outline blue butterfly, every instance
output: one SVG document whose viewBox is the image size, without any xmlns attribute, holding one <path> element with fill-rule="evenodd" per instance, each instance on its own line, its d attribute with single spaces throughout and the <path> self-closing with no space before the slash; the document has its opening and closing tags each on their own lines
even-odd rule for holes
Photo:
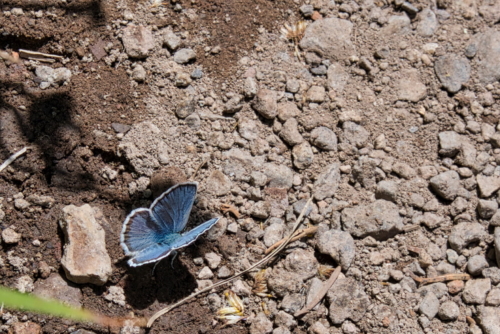
<svg viewBox="0 0 500 334">
<path fill-rule="evenodd" d="M 194 182 L 186 182 L 174 186 L 167 190 L 152 203 L 149 209 L 141 208 L 133 210 L 124 221 L 120 239 L 125 255 L 132 257 L 127 261 L 131 268 L 158 261 L 166 257 L 173 251 L 189 245 L 218 222 L 219 218 L 214 218 L 182 234 L 180 232 L 185 228 L 196 196 L 198 183 Z"/>
</svg>

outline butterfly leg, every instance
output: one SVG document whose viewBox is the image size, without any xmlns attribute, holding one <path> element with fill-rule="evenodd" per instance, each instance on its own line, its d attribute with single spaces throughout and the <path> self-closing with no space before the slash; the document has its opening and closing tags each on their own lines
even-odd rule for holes
<svg viewBox="0 0 500 334">
<path fill-rule="evenodd" d="M 174 268 L 173 264 L 175 259 L 177 256 L 178 252 L 175 250 L 174 249 L 171 253 L 173 256 L 172 255 L 171 266 L 173 270 Z"/>
</svg>

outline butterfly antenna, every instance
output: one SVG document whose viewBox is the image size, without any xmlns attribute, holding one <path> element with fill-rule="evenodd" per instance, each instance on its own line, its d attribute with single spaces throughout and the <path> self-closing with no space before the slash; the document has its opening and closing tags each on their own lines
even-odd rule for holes
<svg viewBox="0 0 500 334">
<path fill-rule="evenodd" d="M 178 252 L 174 250 L 172 252 L 173 256 L 171 262 L 171 266 L 173 270 L 174 268 L 173 264 L 175 259 L 177 256 Z"/>
<path fill-rule="evenodd" d="M 154 272 L 156 267 L 161 261 L 157 261 L 159 262 L 156 262 L 153 268 L 152 273 L 151 275 L 154 276 Z"/>
</svg>

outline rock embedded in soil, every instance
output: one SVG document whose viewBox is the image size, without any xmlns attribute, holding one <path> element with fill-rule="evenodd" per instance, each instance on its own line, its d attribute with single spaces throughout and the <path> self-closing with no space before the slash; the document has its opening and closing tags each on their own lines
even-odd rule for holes
<svg viewBox="0 0 500 334">
<path fill-rule="evenodd" d="M 482 174 L 478 174 L 476 177 L 477 183 L 477 185 L 479 189 L 479 193 L 481 197 L 486 198 L 490 197 L 493 193 L 500 189 L 500 177 L 496 176 L 497 175 L 490 176 L 486 176 Z"/>
<path fill-rule="evenodd" d="M 337 137 L 335 133 L 330 129 L 326 127 L 321 126 L 316 128 L 312 131 L 310 136 L 311 144 L 323 150 L 330 151 L 337 151 Z"/>
<path fill-rule="evenodd" d="M 94 208 L 87 204 L 80 207 L 70 205 L 63 208 L 59 224 L 64 234 L 65 238 L 64 252 L 61 262 L 68 279 L 76 283 L 82 284 L 89 283 L 99 285 L 105 284 L 112 272 L 111 261 L 106 249 L 104 228 L 100 224 L 105 223 L 103 215 L 99 208 Z"/>
<path fill-rule="evenodd" d="M 356 251 L 354 240 L 349 233 L 339 230 L 332 229 L 325 231 L 319 231 L 316 235 L 317 247 L 320 253 L 328 255 L 334 260 L 342 266 L 343 270 L 347 270 L 350 266 L 354 258 Z"/>
<path fill-rule="evenodd" d="M 347 319 L 357 322 L 361 320 L 367 311 L 370 304 L 370 300 L 361 283 L 357 281 L 353 278 L 349 277 L 349 278 L 338 279 L 334 285 L 328 290 L 327 297 L 330 305 L 329 310 L 329 317 L 333 324 L 338 325 L 342 324 Z"/>
<path fill-rule="evenodd" d="M 421 314 L 423 314 L 429 319 L 433 319 L 436 315 L 438 313 L 439 307 L 439 301 L 435 294 L 431 292 L 428 292 L 424 297 L 421 302 L 419 306 L 419 310 Z"/>
<path fill-rule="evenodd" d="M 438 27 L 438 21 L 434 12 L 429 8 L 424 8 L 418 15 L 418 21 L 416 29 L 417 32 L 420 36 L 427 37 L 433 36 Z"/>
<path fill-rule="evenodd" d="M 397 98 L 402 101 L 417 102 L 423 99 L 427 96 L 427 88 L 425 84 L 421 81 L 419 72 L 415 69 L 408 69 L 400 72 L 400 79 L 396 82 L 397 92 Z"/>
<path fill-rule="evenodd" d="M 298 129 L 298 121 L 294 118 L 289 118 L 284 124 L 279 134 L 281 138 L 285 142 L 289 145 L 292 146 L 302 143 L 304 140 Z"/>
<path fill-rule="evenodd" d="M 179 50 L 174 54 L 173 59 L 176 63 L 181 64 L 186 64 L 196 59 L 196 54 L 194 50 L 189 48 L 185 48 Z"/>
<path fill-rule="evenodd" d="M 68 305 L 79 308 L 82 304 L 82 300 L 83 296 L 79 288 L 73 284 L 68 282 L 57 273 L 52 273 L 47 279 L 43 280 L 37 280 L 34 285 L 34 294 L 42 298 L 50 299 L 54 300 L 58 300 Z"/>
<path fill-rule="evenodd" d="M 486 31 L 474 36 L 474 40 L 472 43 L 477 47 L 477 53 L 475 58 L 478 66 L 477 71 L 478 79 L 484 84 L 491 83 L 500 80 L 500 60 L 497 55 L 500 48 L 500 32 L 493 29 L 487 29 Z"/>
<path fill-rule="evenodd" d="M 221 196 L 225 195 L 229 193 L 231 189 L 231 182 L 229 178 L 220 171 L 214 170 L 207 179 L 206 184 L 208 185 L 207 190 L 208 192 L 217 196 Z"/>
<path fill-rule="evenodd" d="M 350 21 L 334 18 L 326 18 L 324 19 L 315 21 L 307 27 L 303 38 L 301 39 L 300 44 L 301 49 L 317 53 L 332 61 L 344 60 L 355 53 L 355 48 L 351 41 L 351 36 L 353 25 Z"/>
<path fill-rule="evenodd" d="M 123 31 L 122 41 L 126 52 L 129 57 L 134 58 L 142 59 L 148 57 L 151 50 L 155 47 L 155 42 L 154 37 L 152 33 L 147 27 L 131 25 L 124 28 Z"/>
<path fill-rule="evenodd" d="M 466 282 L 462 297 L 465 303 L 470 304 L 484 304 L 486 299 L 486 295 L 487 295 L 491 288 L 491 281 L 487 277 L 483 279 L 473 279 Z"/>
<path fill-rule="evenodd" d="M 273 324 L 268 318 L 265 313 L 261 312 L 260 312 L 252 319 L 249 330 L 250 334 L 268 334 L 272 332 L 273 330 Z"/>
<path fill-rule="evenodd" d="M 453 321 L 457 319 L 460 314 L 460 311 L 459 306 L 453 301 L 449 300 L 442 303 L 439 308 L 438 314 L 439 318 L 445 321 Z"/>
<path fill-rule="evenodd" d="M 444 172 L 438 175 L 431 178 L 430 183 L 431 187 L 435 190 L 438 195 L 447 200 L 452 200 L 456 198 L 460 191 L 461 186 L 460 185 L 460 178 L 457 172 L 450 170 L 451 171 Z"/>
<path fill-rule="evenodd" d="M 267 119 L 273 119 L 277 116 L 278 112 L 277 95 L 275 91 L 267 89 L 260 89 L 256 95 L 252 103 L 252 108 L 263 117 Z"/>
<path fill-rule="evenodd" d="M 403 230 L 403 222 L 402 218 L 399 214 L 399 209 L 394 203 L 380 199 L 372 203 L 365 205 L 360 205 L 351 208 L 347 208 L 342 211 L 341 218 L 344 229 L 354 236 L 360 238 L 371 236 L 378 240 L 385 240 L 396 235 Z"/>
<path fill-rule="evenodd" d="M 460 253 L 461 253 L 464 248 L 471 243 L 475 242 L 479 242 L 485 237 L 487 233 L 482 225 L 478 223 L 462 222 L 452 227 L 451 232 L 449 236 L 449 243 L 452 249 Z"/>
<path fill-rule="evenodd" d="M 353 122 L 348 121 L 343 123 L 343 134 L 346 142 L 351 144 L 359 148 L 364 147 L 369 138 L 369 132 L 362 126 Z"/>
<path fill-rule="evenodd" d="M 461 57 L 453 54 L 448 54 L 438 58 L 435 63 L 435 70 L 438 77 L 443 86 L 448 92 L 453 93 L 457 93 L 465 83 L 467 83 L 470 78 L 470 74 L 471 68 L 469 62 L 465 57 Z"/>
<path fill-rule="evenodd" d="M 305 169 L 311 166 L 314 158 L 314 154 L 310 145 L 307 141 L 297 145 L 293 147 L 292 152 L 293 162 L 294 166 L 298 169 Z"/>
<path fill-rule="evenodd" d="M 326 198 L 331 197 L 336 193 L 341 177 L 338 163 L 334 163 L 325 167 L 320 173 L 317 178 L 314 184 L 313 196 L 317 200 L 322 200 Z"/>
<path fill-rule="evenodd" d="M 478 311 L 477 316 L 479 323 L 485 334 L 496 334 L 500 333 L 500 322 L 497 320 L 500 319 L 500 307 L 486 307 L 482 306 L 477 309 Z"/>
<path fill-rule="evenodd" d="M 7 228 L 1 232 L 3 242 L 7 244 L 17 244 L 20 240 L 21 242 L 22 235 L 11 228 Z"/>
</svg>

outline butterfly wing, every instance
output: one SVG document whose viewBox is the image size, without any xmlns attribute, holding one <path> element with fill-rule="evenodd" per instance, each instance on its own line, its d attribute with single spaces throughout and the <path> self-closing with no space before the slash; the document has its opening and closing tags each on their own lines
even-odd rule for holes
<svg viewBox="0 0 500 334">
<path fill-rule="evenodd" d="M 187 182 L 185 183 L 177 184 L 165 192 L 153 202 L 150 208 L 152 215 L 163 227 L 164 232 L 168 234 L 181 232 L 185 228 L 195 199 L 198 185 L 196 182 Z"/>
<path fill-rule="evenodd" d="M 160 242 L 163 234 L 163 227 L 151 214 L 149 209 L 141 208 L 133 211 L 129 214 L 124 222 L 120 238 L 121 245 L 126 255 L 130 255 L 143 250 L 155 243 Z"/>
<path fill-rule="evenodd" d="M 166 257 L 174 250 L 182 248 L 194 242 L 198 237 L 209 229 L 218 222 L 219 218 L 215 218 L 206 222 L 183 234 L 173 234 L 166 243 L 152 245 L 140 252 L 133 254 L 133 257 L 127 262 L 130 266 L 134 267 L 158 261 Z"/>
</svg>

